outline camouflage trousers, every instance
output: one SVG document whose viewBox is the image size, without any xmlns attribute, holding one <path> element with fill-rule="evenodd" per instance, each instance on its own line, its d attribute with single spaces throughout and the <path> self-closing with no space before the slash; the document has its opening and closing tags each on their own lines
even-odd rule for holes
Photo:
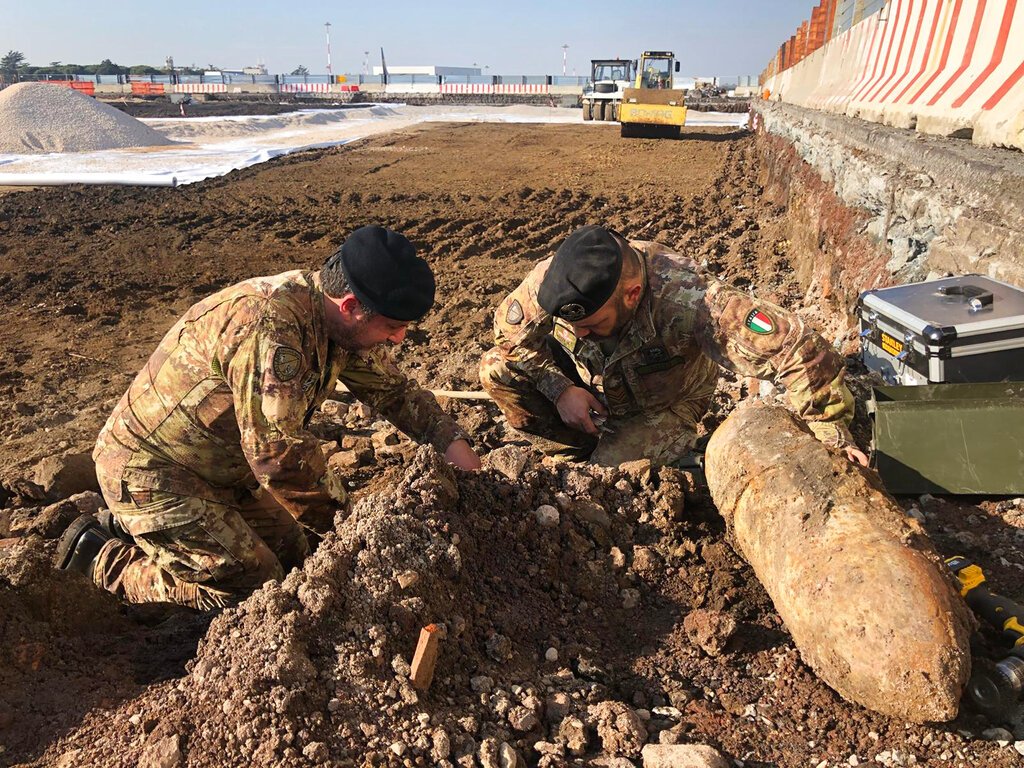
<svg viewBox="0 0 1024 768">
<path fill-rule="evenodd" d="M 131 489 L 128 502 L 108 505 L 124 528 L 132 531 L 134 521 L 167 518 L 192 522 L 135 534 L 135 546 L 113 539 L 105 544 L 98 555 L 93 574 L 95 583 L 131 603 L 170 602 L 202 610 L 224 607 L 245 597 L 268 580 L 282 580 L 287 571 L 301 564 L 311 550 L 303 528 L 263 490 L 243 493 L 237 505 L 154 490 Z"/>
<path fill-rule="evenodd" d="M 711 392 L 703 392 L 692 398 L 683 397 L 669 408 L 623 418 L 609 417 L 597 438 L 567 426 L 561 419 L 554 404 L 538 391 L 528 378 L 508 367 L 501 352 L 493 347 L 481 358 L 480 373 L 481 383 L 499 407 L 510 426 L 522 434 L 547 455 L 571 461 L 581 461 L 608 466 L 645 458 L 658 465 L 674 464 L 690 452 L 696 440 L 696 425 L 710 406 Z M 584 386 L 578 375 L 567 359 L 560 359 L 556 354 L 556 362 L 565 374 L 578 386 Z"/>
</svg>

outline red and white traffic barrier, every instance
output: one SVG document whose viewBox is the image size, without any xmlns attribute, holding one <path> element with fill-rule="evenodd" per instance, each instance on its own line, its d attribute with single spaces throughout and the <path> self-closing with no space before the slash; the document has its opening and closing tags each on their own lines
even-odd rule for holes
<svg viewBox="0 0 1024 768">
<path fill-rule="evenodd" d="M 326 93 L 331 91 L 331 84 L 327 83 L 297 83 L 293 84 L 282 84 L 278 87 L 281 93 L 303 93 L 307 92 Z"/>
<path fill-rule="evenodd" d="M 179 93 L 203 93 L 207 94 L 214 93 L 226 93 L 228 85 L 221 83 L 183 83 L 171 86 L 172 92 Z"/>
<path fill-rule="evenodd" d="M 831 111 L 934 134 L 947 135 L 962 129 L 973 129 L 976 144 L 1024 147 L 1024 30 L 1024 0 L 893 0 L 883 9 L 835 38 L 797 64 L 767 79 L 765 86 L 773 98 L 803 106 Z"/>
<path fill-rule="evenodd" d="M 440 85 L 440 94 L 479 94 L 483 95 L 506 94 L 549 94 L 550 86 L 543 84 L 479 84 L 445 83 Z"/>
</svg>

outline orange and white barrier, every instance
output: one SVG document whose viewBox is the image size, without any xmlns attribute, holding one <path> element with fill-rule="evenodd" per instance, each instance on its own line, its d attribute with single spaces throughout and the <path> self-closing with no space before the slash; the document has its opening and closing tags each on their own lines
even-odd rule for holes
<svg viewBox="0 0 1024 768">
<path fill-rule="evenodd" d="M 91 96 L 95 96 L 95 83 L 91 81 L 59 80 L 47 80 L 46 84 L 56 85 L 70 88 L 77 91 L 84 93 Z"/>
<path fill-rule="evenodd" d="M 960 131 L 971 131 L 976 144 L 1024 147 L 1024 0 L 892 0 L 885 8 L 838 36 L 796 64 L 767 78 L 764 84 L 772 98 L 802 106 L 836 112 L 932 134 L 950 135 Z"/>
</svg>

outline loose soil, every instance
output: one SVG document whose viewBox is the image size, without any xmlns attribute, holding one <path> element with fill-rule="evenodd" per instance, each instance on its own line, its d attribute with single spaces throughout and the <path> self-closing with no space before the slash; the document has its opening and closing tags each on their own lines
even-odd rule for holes
<svg viewBox="0 0 1024 768">
<path fill-rule="evenodd" d="M 980 738 L 990 724 L 966 711 L 951 725 L 908 726 L 844 702 L 809 672 L 750 569 L 729 546 L 723 525 L 699 482 L 688 474 L 638 463 L 613 470 L 549 465 L 515 442 L 490 404 L 445 403 L 490 454 L 484 473 L 454 472 L 426 448 L 418 450 L 352 402 L 332 403 L 313 428 L 348 452 L 355 507 L 301 569 L 216 617 L 158 606 L 123 606 L 71 574 L 53 572 L 48 560 L 60 528 L 88 498 L 62 502 L 32 481 L 31 466 L 48 455 L 88 452 L 105 417 L 167 328 L 193 302 L 244 277 L 317 266 L 352 229 L 374 221 L 406 233 L 434 266 L 439 302 L 397 352 L 404 370 L 431 389 L 477 389 L 476 362 L 489 345 L 493 305 L 574 228 L 598 220 L 637 238 L 661 240 L 702 262 L 705 268 L 803 313 L 852 353 L 855 333 L 842 311 L 805 298 L 789 263 L 778 211 L 760 202 L 750 136 L 719 130 L 688 132 L 683 141 L 621 140 L 617 131 L 578 126 L 466 124 L 425 127 L 286 158 L 182 189 L 45 188 L 0 197 L 0 297 L 8 311 L 0 332 L 0 533 L 0 553 L 0 764 L 50 766 L 397 765 L 637 765 L 641 742 L 711 744 L 745 766 L 924 765 L 1014 766 L 1020 758 L 1012 747 Z M 1010 501 L 958 502 L 909 498 L 942 552 L 967 554 L 985 566 L 995 587 L 1009 595 L 1024 593 L 1017 547 L 1024 536 L 1024 509 Z M 421 627 L 434 622 L 445 632 L 434 682 L 426 693 L 410 688 L 407 669 Z M 710 431 L 737 400 L 759 394 L 758 384 L 726 376 L 705 427 Z M 1009 723 L 990 738 L 1024 738 L 1020 723 Z M 995 653 L 995 638 L 985 636 L 978 648 Z"/>
</svg>

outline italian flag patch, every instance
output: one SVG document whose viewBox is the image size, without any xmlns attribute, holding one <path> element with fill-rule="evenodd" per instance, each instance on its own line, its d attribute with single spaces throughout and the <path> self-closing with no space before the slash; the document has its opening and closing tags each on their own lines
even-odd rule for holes
<svg viewBox="0 0 1024 768">
<path fill-rule="evenodd" d="M 771 334 L 775 331 L 775 327 L 771 318 L 763 312 L 757 309 L 753 309 L 747 316 L 745 322 L 746 327 L 755 333 L 763 335 Z"/>
</svg>

